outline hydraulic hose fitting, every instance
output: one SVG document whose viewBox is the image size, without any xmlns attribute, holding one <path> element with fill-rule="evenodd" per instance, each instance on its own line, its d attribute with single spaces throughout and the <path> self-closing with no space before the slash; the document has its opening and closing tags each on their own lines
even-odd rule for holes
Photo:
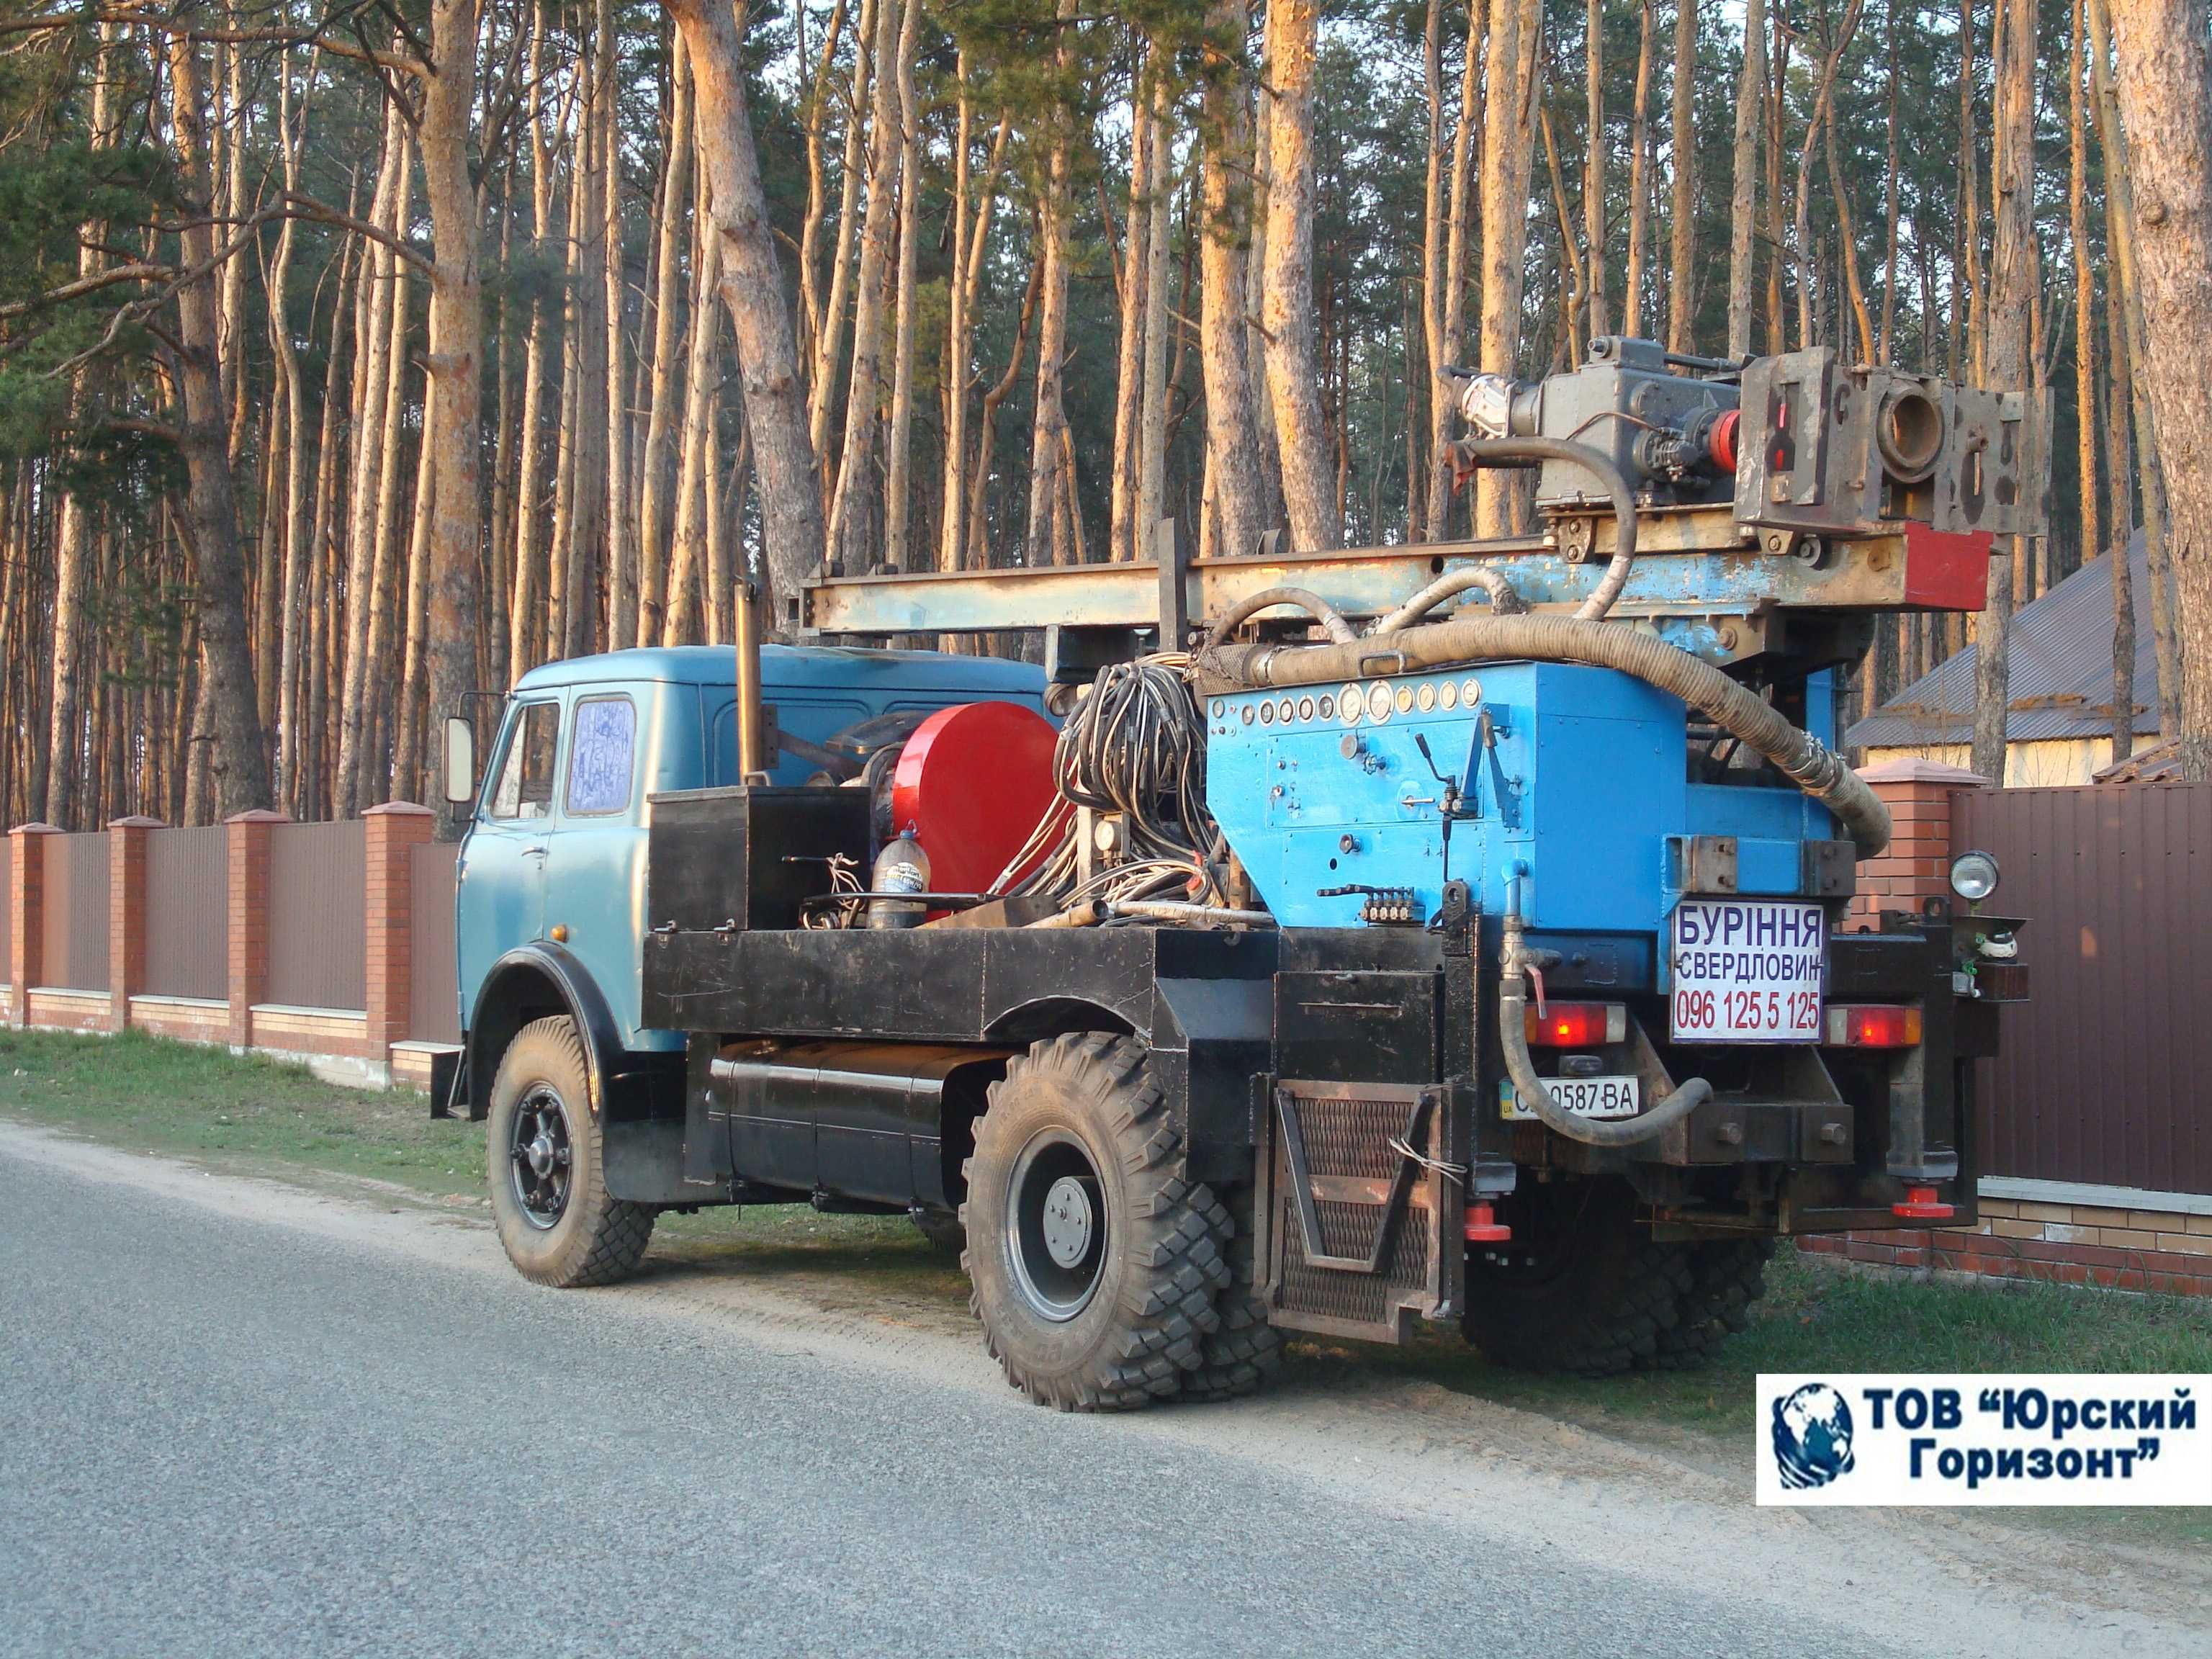
<svg viewBox="0 0 2212 1659">
<path fill-rule="evenodd" d="M 1638 1144 L 1654 1139 L 1713 1097 L 1712 1085 L 1703 1078 L 1690 1079 L 1649 1110 L 1630 1119 L 1601 1120 L 1582 1118 L 1561 1108 L 1534 1067 L 1525 1030 L 1526 985 L 1532 955 L 1526 948 L 1516 878 L 1510 883 L 1508 910 L 1504 918 L 1499 1003 L 1499 1038 L 1508 1072 L 1521 1100 L 1549 1129 L 1584 1145 L 1613 1147 Z"/>
</svg>

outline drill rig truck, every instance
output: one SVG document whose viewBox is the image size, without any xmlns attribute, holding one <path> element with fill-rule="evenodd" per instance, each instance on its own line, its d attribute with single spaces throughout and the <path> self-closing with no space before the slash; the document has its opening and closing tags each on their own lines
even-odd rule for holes
<svg viewBox="0 0 2212 1659">
<path fill-rule="evenodd" d="M 1595 1375 L 1696 1362 L 1744 1318 L 1776 1241 L 1806 1233 L 1974 1218 L 1974 1061 L 1995 1051 L 1997 1006 L 2027 994 L 2014 920 L 1988 912 L 1995 864 L 1963 857 L 1948 901 L 1849 918 L 1858 863 L 1887 844 L 1887 810 L 1836 753 L 1838 681 L 1886 613 L 1981 609 L 1995 539 L 2041 532 L 2045 465 L 2038 400 L 1842 361 L 1825 348 L 1735 363 L 1608 337 L 1577 368 L 1534 383 L 1464 375 L 1458 470 L 1499 469 L 1532 531 L 1502 539 L 1346 549 L 1237 548 L 1193 560 L 1164 524 L 1149 562 L 938 573 L 823 571 L 778 618 L 801 644 L 762 647 L 760 608 L 741 590 L 737 649 L 618 653 L 535 670 L 506 699 L 478 781 L 473 726 L 448 725 L 447 793 L 471 807 L 458 897 L 465 1048 L 439 1108 L 489 1118 L 490 1198 L 501 1240 L 522 1273 L 559 1286 L 611 1282 L 637 1268 L 660 1211 L 768 1203 L 911 1217 L 963 1263 L 986 1346 L 1018 1389 L 1066 1410 L 1240 1395 L 1265 1383 L 1286 1332 L 1388 1343 L 1451 1326 L 1499 1364 Z M 1044 665 L 890 649 L 893 638 L 1040 629 Z"/>
</svg>

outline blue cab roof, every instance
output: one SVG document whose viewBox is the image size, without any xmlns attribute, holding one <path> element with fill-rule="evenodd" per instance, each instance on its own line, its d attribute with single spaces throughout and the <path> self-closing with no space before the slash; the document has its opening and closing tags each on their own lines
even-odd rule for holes
<svg viewBox="0 0 2212 1659">
<path fill-rule="evenodd" d="M 856 688 L 872 684 L 911 689 L 1036 695 L 1044 684 L 1043 671 L 1036 665 L 994 658 L 859 647 L 765 644 L 762 647 L 763 685 L 780 690 Z M 529 671 L 516 684 L 516 690 L 621 683 L 656 682 L 724 686 L 733 684 L 736 670 L 734 647 L 686 646 L 627 649 L 549 663 Z"/>
</svg>

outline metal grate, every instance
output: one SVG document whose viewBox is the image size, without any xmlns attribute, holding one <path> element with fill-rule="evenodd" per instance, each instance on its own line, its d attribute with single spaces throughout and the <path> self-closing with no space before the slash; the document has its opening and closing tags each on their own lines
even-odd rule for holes
<svg viewBox="0 0 2212 1659">
<path fill-rule="evenodd" d="M 1392 1143 L 1404 1139 L 1415 1122 L 1413 1146 L 1430 1158 L 1438 1157 L 1444 1128 L 1434 1091 L 1404 1085 L 1286 1083 L 1278 1086 L 1263 1165 L 1269 1183 L 1263 1244 L 1271 1320 L 1286 1327 L 1372 1340 L 1403 1341 L 1412 1316 L 1436 1310 L 1443 1293 L 1439 1215 L 1441 1176 L 1413 1165 Z M 1310 1216 L 1300 1201 L 1292 1139 L 1297 1142 L 1312 1201 Z"/>
<path fill-rule="evenodd" d="M 1393 1323 L 1395 1310 L 1410 1292 L 1419 1292 L 1426 1285 L 1432 1228 L 1431 1212 L 1418 1207 L 1410 1210 L 1396 1233 L 1390 1258 L 1378 1274 L 1362 1274 L 1310 1267 L 1306 1263 L 1300 1225 L 1294 1204 L 1285 1199 L 1278 1215 L 1279 1235 L 1285 1243 L 1281 1279 L 1283 1306 L 1338 1321 L 1380 1326 Z M 1380 1206 L 1322 1201 L 1320 1205 L 1324 1248 L 1333 1254 L 1364 1254 L 1370 1249 L 1383 1212 Z"/>
</svg>

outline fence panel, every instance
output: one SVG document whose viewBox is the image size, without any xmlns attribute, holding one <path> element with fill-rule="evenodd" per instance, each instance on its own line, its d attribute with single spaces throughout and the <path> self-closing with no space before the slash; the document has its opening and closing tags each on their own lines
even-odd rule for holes
<svg viewBox="0 0 2212 1659">
<path fill-rule="evenodd" d="M 410 973 L 408 1035 L 417 1042 L 457 1043 L 461 1040 L 457 1009 L 457 971 L 454 913 L 459 844 L 431 842 L 411 848 Z"/>
<path fill-rule="evenodd" d="M 145 993 L 151 995 L 222 1000 L 228 994 L 228 852 L 225 830 L 219 826 L 197 829 L 166 829 L 149 831 L 147 841 Z"/>
<path fill-rule="evenodd" d="M 14 846 L 11 839 L 0 835 L 0 983 L 14 983 L 12 954 L 12 869 Z"/>
<path fill-rule="evenodd" d="M 2212 1020 L 2204 1015 L 2202 994 L 2212 975 L 2212 784 L 2158 783 L 2088 787 L 1962 792 L 1954 818 L 1954 850 L 1978 847 L 1996 855 L 2003 874 L 1992 910 L 2028 918 L 2021 952 L 2032 967 L 2032 1002 L 2002 1009 L 2001 1057 L 1981 1066 L 1978 1085 L 1985 1173 L 2171 1191 L 2212 1193 Z"/>
<path fill-rule="evenodd" d="M 310 1007 L 361 1012 L 366 1006 L 366 824 L 357 819 L 333 823 L 276 824 L 270 832 L 270 946 L 269 1002 Z"/>
<path fill-rule="evenodd" d="M 44 851 L 44 907 L 42 921 L 42 981 L 51 988 L 106 992 L 109 988 L 108 951 L 109 841 L 106 834 L 98 831 L 48 836 Z"/>
</svg>

